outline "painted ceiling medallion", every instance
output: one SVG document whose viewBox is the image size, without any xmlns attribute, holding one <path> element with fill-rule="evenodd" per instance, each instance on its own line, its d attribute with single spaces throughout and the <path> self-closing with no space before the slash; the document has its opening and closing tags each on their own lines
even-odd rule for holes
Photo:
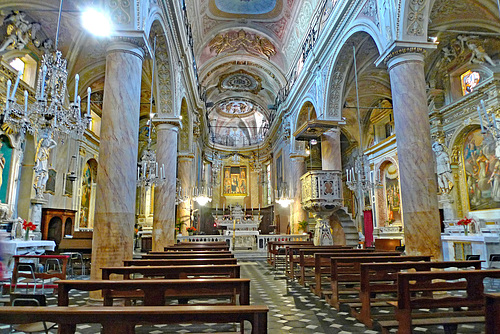
<svg viewBox="0 0 500 334">
<path fill-rule="evenodd" d="M 213 15 L 224 18 L 248 18 L 269 19 L 274 18 L 281 14 L 283 7 L 283 0 L 209 0 L 209 9 Z"/>
<path fill-rule="evenodd" d="M 240 71 L 229 73 L 221 76 L 218 87 L 220 91 L 224 90 L 241 91 L 245 91 L 250 92 L 257 95 L 262 88 L 261 78 L 246 71 L 240 69 Z"/>
<path fill-rule="evenodd" d="M 224 52 L 235 52 L 240 49 L 243 49 L 250 53 L 266 56 L 269 59 L 276 54 L 276 47 L 266 38 L 258 36 L 257 34 L 247 33 L 243 30 L 237 31 L 239 32 L 234 31 L 218 34 L 210 41 L 209 46 L 210 50 L 215 52 L 217 54 Z"/>
<path fill-rule="evenodd" d="M 229 114 L 234 115 L 238 115 L 245 114 L 251 112 L 255 110 L 255 106 L 251 103 L 247 101 L 241 101 L 231 100 L 219 104 L 218 109 L 223 112 Z"/>
</svg>

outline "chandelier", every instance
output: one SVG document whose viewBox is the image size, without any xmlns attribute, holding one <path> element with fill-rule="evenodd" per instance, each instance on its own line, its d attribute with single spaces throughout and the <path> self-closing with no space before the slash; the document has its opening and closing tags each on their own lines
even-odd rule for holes
<svg viewBox="0 0 500 334">
<path fill-rule="evenodd" d="M 292 202 L 293 204 L 293 199 L 288 188 L 288 186 L 286 182 L 282 182 L 278 190 L 275 191 L 275 201 L 283 207 L 288 207 Z"/>
<path fill-rule="evenodd" d="M 184 192 L 181 185 L 181 182 L 177 177 L 176 182 L 176 193 L 175 204 L 178 205 L 185 202 L 189 199 L 189 196 L 186 194 Z"/>
<path fill-rule="evenodd" d="M 193 188 L 193 200 L 197 202 L 199 205 L 203 206 L 212 201 L 212 188 L 207 186 L 206 187 L 205 181 L 202 181 L 200 186 L 196 187 Z"/>
</svg>

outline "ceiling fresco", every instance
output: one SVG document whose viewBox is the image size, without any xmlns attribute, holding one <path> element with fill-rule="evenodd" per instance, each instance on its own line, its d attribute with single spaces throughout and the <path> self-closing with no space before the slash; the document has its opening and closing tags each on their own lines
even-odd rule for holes
<svg viewBox="0 0 500 334">
<path fill-rule="evenodd" d="M 272 18 L 277 16 L 281 13 L 283 6 L 283 0 L 241 0 L 237 1 L 229 0 L 210 0 L 209 4 L 209 8 L 212 14 L 219 17 L 224 18 Z"/>
</svg>

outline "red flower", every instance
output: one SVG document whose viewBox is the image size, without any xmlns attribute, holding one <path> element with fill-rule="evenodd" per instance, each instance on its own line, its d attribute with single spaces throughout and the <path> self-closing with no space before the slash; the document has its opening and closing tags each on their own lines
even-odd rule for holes
<svg viewBox="0 0 500 334">
<path fill-rule="evenodd" d="M 474 219 L 465 217 L 466 218 L 464 218 L 457 222 L 457 226 L 458 225 L 466 226 L 476 221 Z"/>
<path fill-rule="evenodd" d="M 33 231 L 37 228 L 36 227 L 32 222 L 28 222 L 25 220 L 24 220 L 22 229 L 23 228 L 24 230 L 28 230 L 28 229 L 32 231 Z"/>
</svg>

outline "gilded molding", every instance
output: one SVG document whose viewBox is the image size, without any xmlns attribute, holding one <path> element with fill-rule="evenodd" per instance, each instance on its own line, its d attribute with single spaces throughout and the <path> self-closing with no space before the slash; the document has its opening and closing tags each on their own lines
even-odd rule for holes
<svg viewBox="0 0 500 334">
<path fill-rule="evenodd" d="M 420 47 L 405 47 L 398 49 L 389 53 L 384 59 L 384 62 L 387 66 L 388 61 L 395 57 L 400 56 L 405 54 L 414 53 L 421 54 L 425 55 L 426 51 L 424 48 Z"/>
</svg>

